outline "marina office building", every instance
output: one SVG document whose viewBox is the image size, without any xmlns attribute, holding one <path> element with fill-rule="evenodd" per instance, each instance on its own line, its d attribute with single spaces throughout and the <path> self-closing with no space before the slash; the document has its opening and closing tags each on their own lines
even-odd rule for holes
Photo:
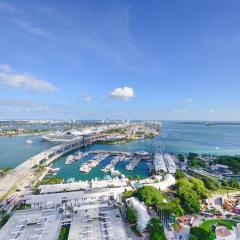
<svg viewBox="0 0 240 240">
<path fill-rule="evenodd" d="M 127 236 L 122 218 L 119 210 L 115 205 L 125 188 L 105 188 L 101 189 L 94 189 L 83 191 L 67 192 L 37 195 L 27 195 L 24 200 L 26 204 L 31 205 L 30 209 L 18 211 L 17 210 L 0 231 L 0 240 L 11 240 L 15 239 L 24 240 L 28 239 L 45 240 L 57 240 L 61 229 L 62 225 L 70 225 L 68 240 L 73 240 L 77 239 L 86 240 L 92 239 L 115 240 L 126 240 Z"/>
</svg>

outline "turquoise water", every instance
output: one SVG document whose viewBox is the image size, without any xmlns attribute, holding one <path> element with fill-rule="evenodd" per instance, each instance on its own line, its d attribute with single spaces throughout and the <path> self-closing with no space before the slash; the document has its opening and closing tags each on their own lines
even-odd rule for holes
<svg viewBox="0 0 240 240">
<path fill-rule="evenodd" d="M 103 179 L 104 178 L 111 175 L 109 174 L 111 173 L 106 173 L 101 171 L 102 168 L 107 165 L 111 161 L 112 157 L 109 157 L 105 160 L 99 163 L 96 167 L 92 168 L 90 172 L 89 173 L 85 173 L 79 172 L 79 168 L 81 164 L 87 161 L 94 156 L 90 156 L 83 159 L 76 161 L 69 165 L 65 165 L 64 163 L 66 159 L 66 157 L 62 157 L 56 161 L 54 162 L 53 167 L 61 168 L 59 172 L 58 172 L 56 176 L 58 177 L 62 177 L 66 181 L 71 178 L 73 178 L 76 180 L 89 180 L 95 178 Z M 147 162 L 145 161 L 139 163 L 137 167 L 133 171 L 129 171 L 125 170 L 125 166 L 130 162 L 128 161 L 118 163 L 115 167 L 115 169 L 120 171 L 120 172 L 126 176 L 131 176 L 133 177 L 137 175 L 138 176 L 142 178 L 144 178 L 148 176 L 148 172 Z M 85 151 L 86 150 L 81 149 L 81 150 Z"/>
<path fill-rule="evenodd" d="M 183 124 L 179 122 L 169 122 L 163 122 L 161 135 L 153 139 L 148 139 L 130 142 L 125 144 L 111 145 L 100 145 L 96 144 L 88 148 L 87 150 L 102 149 L 129 151 L 133 152 L 139 150 L 145 150 L 151 152 L 155 152 L 158 145 L 162 146 L 162 150 L 175 153 L 182 152 L 180 153 L 191 152 L 206 153 L 222 155 L 224 154 L 231 155 L 240 155 L 240 125 L 215 125 L 207 126 L 203 124 Z M 0 167 L 9 166 L 14 167 L 25 160 L 34 155 L 55 145 L 52 143 L 41 142 L 37 136 L 27 137 L 20 137 L 0 137 Z M 25 141 L 29 139 L 33 140 L 33 144 L 26 144 Z"/>
</svg>

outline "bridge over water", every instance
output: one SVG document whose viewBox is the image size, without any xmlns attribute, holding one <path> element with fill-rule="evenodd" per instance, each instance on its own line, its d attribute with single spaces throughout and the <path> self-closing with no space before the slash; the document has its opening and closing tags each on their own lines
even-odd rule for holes
<svg viewBox="0 0 240 240">
<path fill-rule="evenodd" d="M 54 161 L 63 155 L 68 153 L 81 147 L 89 145 L 99 140 L 102 140 L 103 136 L 96 134 L 84 136 L 78 139 L 68 143 L 60 144 L 42 152 L 28 159 L 19 165 L 9 173 L 0 179 L 0 202 L 5 199 L 16 190 L 17 187 L 22 189 L 27 186 L 32 184 L 36 179 L 37 181 L 35 172 L 34 167 L 44 162 L 45 165 L 50 165 Z"/>
</svg>

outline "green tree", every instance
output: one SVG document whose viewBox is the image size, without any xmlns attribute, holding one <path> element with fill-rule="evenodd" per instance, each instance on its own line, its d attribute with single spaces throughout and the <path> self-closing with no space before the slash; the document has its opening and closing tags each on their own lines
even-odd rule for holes
<svg viewBox="0 0 240 240">
<path fill-rule="evenodd" d="M 179 161 L 184 162 L 185 159 L 183 155 L 182 154 L 178 154 L 177 157 Z"/>
<path fill-rule="evenodd" d="M 191 189 L 195 190 L 200 198 L 206 198 L 208 197 L 210 193 L 209 192 L 207 188 L 206 190 L 206 188 L 203 181 L 199 179 L 195 178 L 193 178 L 190 180 L 193 185 L 193 188 Z"/>
<path fill-rule="evenodd" d="M 223 179 L 222 182 L 222 187 L 227 188 L 229 187 L 229 183 L 227 179 Z"/>
<path fill-rule="evenodd" d="M 199 198 L 196 192 L 190 189 L 187 189 L 187 190 L 180 193 L 179 192 L 179 197 L 181 200 L 181 204 L 184 209 L 187 213 L 198 213 L 200 210 L 200 203 Z"/>
<path fill-rule="evenodd" d="M 128 181 L 132 181 L 133 180 L 132 176 L 130 176 L 126 177 L 130 180 Z"/>
<path fill-rule="evenodd" d="M 222 184 L 221 181 L 214 177 L 208 177 L 206 176 L 201 179 L 203 180 L 205 187 L 206 185 L 206 188 L 210 190 L 215 191 L 220 188 L 222 188 Z"/>
<path fill-rule="evenodd" d="M 129 198 L 133 196 L 134 192 L 135 191 L 131 190 L 127 191 L 126 188 L 123 193 L 123 197 L 125 198 Z"/>
<path fill-rule="evenodd" d="M 173 214 L 178 217 L 178 216 L 182 216 L 184 213 L 184 209 L 181 207 L 180 200 L 179 198 L 174 198 L 174 200 L 170 202 L 164 203 L 159 204 L 157 207 L 159 210 L 162 210 L 166 212 L 170 215 L 171 214 Z"/>
<path fill-rule="evenodd" d="M 70 227 L 69 225 L 65 226 L 62 226 L 58 240 L 67 240 L 68 238 Z"/>
<path fill-rule="evenodd" d="M 152 205 L 157 205 L 162 203 L 165 197 L 165 196 L 162 192 L 158 190 L 154 187 L 150 186 L 144 186 L 140 188 L 135 192 L 136 197 L 137 197 L 147 205 L 149 206 Z"/>
<path fill-rule="evenodd" d="M 134 223 L 135 224 L 137 220 L 137 214 L 135 209 L 131 207 L 127 207 L 127 214 L 126 212 L 127 219 L 130 223 Z"/>
<path fill-rule="evenodd" d="M 135 177 L 135 181 L 136 179 L 139 183 L 141 179 L 138 175 L 137 175 Z"/>
<path fill-rule="evenodd" d="M 188 159 L 190 160 L 194 160 L 198 155 L 198 154 L 190 152 L 188 155 Z"/>
<path fill-rule="evenodd" d="M 190 240 L 196 240 L 194 239 L 199 240 L 211 240 L 215 239 L 214 233 L 213 235 L 211 232 L 209 232 L 202 228 L 198 227 L 193 227 L 190 229 L 190 233 L 191 235 Z"/>
<path fill-rule="evenodd" d="M 240 188 L 240 185 L 237 179 L 232 179 L 229 183 L 229 185 L 233 188 L 238 188 L 236 189 Z"/>
<path fill-rule="evenodd" d="M 181 202 L 181 205 L 184 210 L 188 213 L 196 213 L 200 211 L 200 198 L 196 190 L 193 190 L 194 186 L 193 182 L 192 184 L 188 179 L 181 179 L 177 181 L 177 194 Z"/>
<path fill-rule="evenodd" d="M 0 223 L 0 227 L 4 226 L 6 222 L 7 222 L 10 217 L 9 213 L 8 215 L 5 211 L 3 211 L 2 216 Z"/>
<path fill-rule="evenodd" d="M 240 170 L 240 156 L 220 156 L 219 158 L 215 160 L 215 163 L 220 164 L 228 165 L 235 174 L 239 174 Z"/>
<path fill-rule="evenodd" d="M 173 201 L 166 204 L 167 206 L 168 211 L 171 215 L 172 213 L 175 214 L 177 216 L 182 216 L 184 214 L 184 210 L 181 206 L 180 204 L 180 200 L 179 198 L 175 198 Z"/>
<path fill-rule="evenodd" d="M 152 240 L 167 240 L 167 239 L 165 235 L 163 226 L 159 220 L 160 219 L 155 218 L 152 218 L 149 222 L 147 228 L 149 232 L 150 235 L 149 239 Z"/>
<path fill-rule="evenodd" d="M 185 178 L 186 176 L 184 172 L 180 170 L 176 170 L 176 171 L 175 175 L 176 179 Z"/>
</svg>

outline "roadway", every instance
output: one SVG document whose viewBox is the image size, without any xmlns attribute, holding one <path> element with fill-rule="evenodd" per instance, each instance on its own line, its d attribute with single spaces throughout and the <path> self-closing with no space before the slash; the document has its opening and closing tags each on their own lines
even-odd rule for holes
<svg viewBox="0 0 240 240">
<path fill-rule="evenodd" d="M 71 148 L 69 148 L 65 151 L 59 152 L 58 154 L 54 154 L 55 153 L 63 148 L 76 143 L 76 141 L 75 141 L 71 143 L 60 144 L 40 153 L 36 155 L 25 161 L 19 165 L 9 173 L 4 176 L 5 177 L 0 178 L 0 200 L 2 197 L 6 198 L 7 193 L 16 187 L 17 188 L 20 186 L 25 186 L 29 185 L 33 181 L 35 176 L 35 172 L 33 168 L 33 166 L 38 165 L 40 164 L 42 160 L 47 159 L 45 163 L 46 164 L 48 165 L 57 158 L 69 151 L 70 151 L 81 146 L 82 145 L 78 145 Z M 53 156 L 49 158 L 47 157 L 52 154 L 54 155 Z"/>
</svg>

